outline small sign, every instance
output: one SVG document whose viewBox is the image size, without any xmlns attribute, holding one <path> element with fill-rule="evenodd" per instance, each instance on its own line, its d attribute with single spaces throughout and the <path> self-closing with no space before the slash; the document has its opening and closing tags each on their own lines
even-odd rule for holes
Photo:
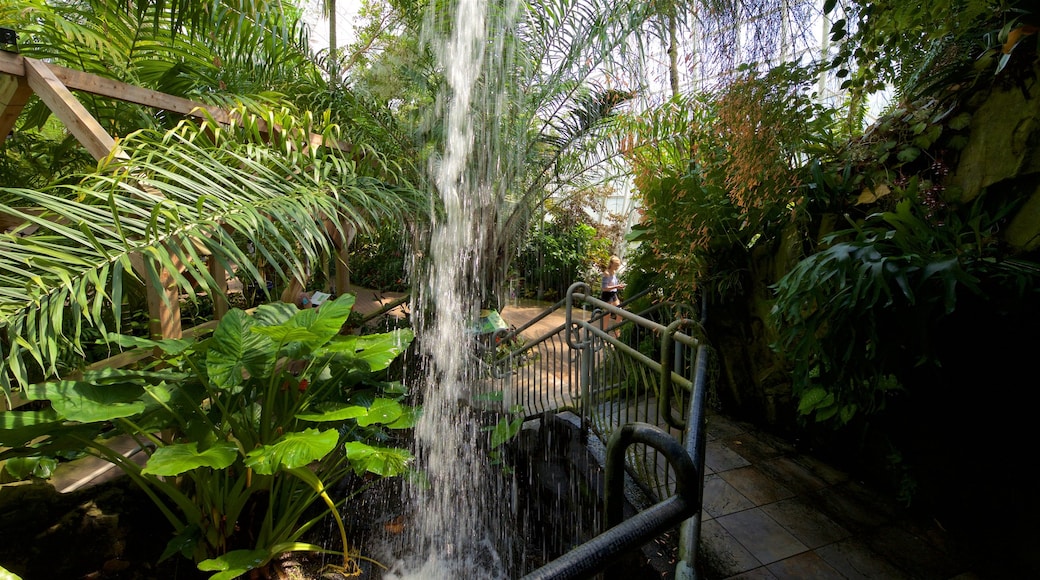
<svg viewBox="0 0 1040 580">
<path fill-rule="evenodd" d="M 318 291 L 314 291 L 310 299 L 310 303 L 315 307 L 319 306 L 331 297 L 331 294 L 323 292 Z"/>
</svg>

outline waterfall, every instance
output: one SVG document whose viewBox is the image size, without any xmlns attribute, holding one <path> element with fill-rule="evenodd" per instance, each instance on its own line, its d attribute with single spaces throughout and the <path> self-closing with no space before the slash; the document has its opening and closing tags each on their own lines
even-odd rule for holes
<svg viewBox="0 0 1040 580">
<path fill-rule="evenodd" d="M 480 82 L 485 66 L 488 24 L 486 0 L 458 0 L 449 38 L 431 40 L 445 75 L 447 90 L 439 97 L 444 133 L 443 146 L 430 162 L 429 173 L 444 208 L 432 220 L 431 241 L 421 280 L 416 280 L 417 300 L 416 332 L 426 366 L 422 375 L 422 413 L 415 430 L 417 468 L 429 481 L 407 486 L 411 524 L 404 530 L 390 578 L 472 578 L 491 579 L 508 577 L 509 558 L 500 556 L 502 529 L 495 516 L 503 499 L 494 497 L 490 461 L 478 441 L 482 436 L 479 419 L 465 401 L 467 388 L 474 378 L 468 355 L 472 337 L 467 334 L 467 325 L 476 319 L 485 285 L 480 272 L 484 257 L 481 252 L 495 232 L 493 187 L 488 178 L 489 138 L 479 119 L 493 116 L 481 110 L 488 102 L 487 85 Z"/>
</svg>

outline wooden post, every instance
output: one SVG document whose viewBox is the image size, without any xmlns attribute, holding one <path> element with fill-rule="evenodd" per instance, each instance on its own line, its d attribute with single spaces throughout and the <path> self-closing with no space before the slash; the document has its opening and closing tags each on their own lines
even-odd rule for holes
<svg viewBox="0 0 1040 580">
<path fill-rule="evenodd" d="M 157 288 L 149 282 L 149 276 L 142 254 L 133 254 L 130 259 L 136 273 L 145 283 L 149 313 L 149 336 L 154 339 L 169 338 L 182 338 L 181 315 L 178 292 L 173 275 L 165 270 L 161 270 L 158 275 L 161 288 Z"/>
<path fill-rule="evenodd" d="M 0 144 L 3 144 L 7 137 L 13 129 L 20 114 L 32 93 L 31 89 L 25 79 L 21 77 L 4 74 L 0 76 Z"/>
<path fill-rule="evenodd" d="M 336 250 L 335 287 L 337 296 L 346 293 L 350 287 L 349 264 L 349 248 L 356 234 L 356 228 L 349 222 L 345 219 L 341 219 L 341 225 L 345 238 L 341 238 L 333 229 L 333 239 Z"/>
<path fill-rule="evenodd" d="M 229 304 L 227 298 L 227 273 L 215 256 L 211 254 L 208 259 L 208 269 L 210 274 L 216 282 L 219 292 L 211 292 L 210 294 L 213 306 L 213 313 L 214 319 L 218 320 L 222 319 L 229 309 Z"/>
</svg>

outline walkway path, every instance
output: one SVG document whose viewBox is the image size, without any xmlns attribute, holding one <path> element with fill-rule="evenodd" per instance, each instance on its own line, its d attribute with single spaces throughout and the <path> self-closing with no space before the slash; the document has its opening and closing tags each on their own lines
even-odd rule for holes
<svg viewBox="0 0 1040 580">
<path fill-rule="evenodd" d="M 1040 555 L 1031 557 L 1032 567 L 1014 559 L 1013 553 L 1031 551 L 1022 538 L 1009 538 L 1008 553 L 992 558 L 974 556 L 970 546 L 961 545 L 936 521 L 915 515 L 893 499 L 875 491 L 839 469 L 799 451 L 791 443 L 718 413 L 708 412 L 701 538 L 697 557 L 706 580 L 832 580 L 851 579 L 918 580 L 972 580 L 984 578 L 1040 578 Z M 520 326 L 543 311 L 540 305 L 504 308 L 502 315 L 511 325 Z M 563 322 L 563 314 L 549 316 L 540 326 L 549 331 Z"/>
<path fill-rule="evenodd" d="M 920 521 L 893 501 L 851 478 L 848 474 L 797 450 L 790 443 L 713 412 L 707 419 L 707 442 L 703 504 L 703 520 L 699 558 L 712 578 L 751 579 L 919 579 L 938 580 L 982 578 L 973 574 L 947 533 L 935 521 Z"/>
</svg>

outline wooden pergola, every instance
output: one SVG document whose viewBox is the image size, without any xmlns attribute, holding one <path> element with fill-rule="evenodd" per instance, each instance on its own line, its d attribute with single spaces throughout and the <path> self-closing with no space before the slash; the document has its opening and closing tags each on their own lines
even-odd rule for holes
<svg viewBox="0 0 1040 580">
<path fill-rule="evenodd" d="M 0 51 L 0 145 L 13 130 L 19 116 L 33 94 L 37 95 L 95 159 L 100 160 L 110 156 L 127 157 L 118 147 L 117 142 L 87 110 L 72 92 L 73 90 L 199 118 L 211 118 L 222 124 L 235 125 L 239 118 L 224 109 L 76 70 L 50 64 L 14 53 Z M 170 272 L 160 272 L 161 288 L 147 287 L 151 336 L 164 338 L 180 338 L 182 334 L 178 292 Z M 217 260 L 209 259 L 208 266 L 210 273 L 222 288 L 219 296 L 213 296 L 215 318 L 221 318 L 228 310 L 226 281 L 227 274 Z M 348 288 L 349 282 L 347 250 L 352 240 L 339 240 L 334 236 L 337 248 L 335 288 Z M 23 224 L 22 220 L 13 215 L 0 213 L 0 232 Z M 330 143 L 321 135 L 311 134 L 309 140 L 312 146 L 326 145 L 349 151 L 349 146 L 341 143 Z M 131 259 L 138 274 L 143 276 L 144 263 L 142 255 Z M 342 229 L 352 237 L 354 226 L 340 217 Z M 257 120 L 260 130 L 265 133 L 272 131 L 262 120 Z"/>
</svg>

